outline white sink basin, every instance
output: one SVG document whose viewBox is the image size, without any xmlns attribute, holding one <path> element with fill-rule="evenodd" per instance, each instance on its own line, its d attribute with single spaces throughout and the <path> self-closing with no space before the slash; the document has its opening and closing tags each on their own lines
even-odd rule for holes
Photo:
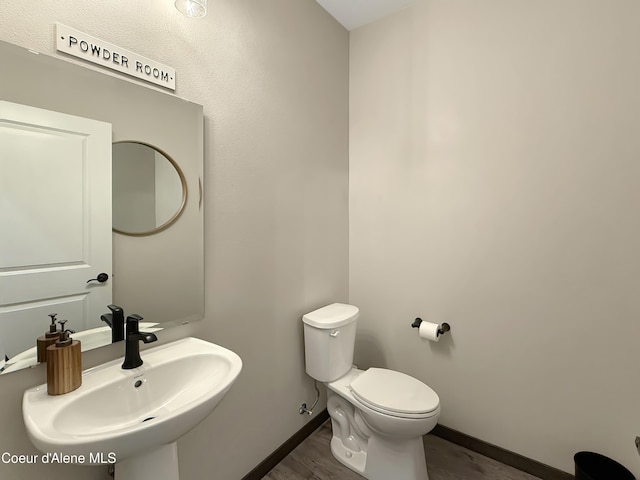
<svg viewBox="0 0 640 480">
<path fill-rule="evenodd" d="M 196 338 L 187 338 L 142 351 L 143 366 L 130 370 L 121 369 L 122 358 L 82 372 L 82 387 L 64 395 L 48 396 L 46 384 L 27 390 L 23 398 L 23 415 L 29 437 L 38 450 L 83 457 L 82 463 L 89 464 L 98 462 L 96 454 L 110 455 L 118 462 L 143 454 L 174 442 L 201 421 L 211 412 L 233 384 L 242 368 L 241 358 L 230 350 Z"/>
</svg>

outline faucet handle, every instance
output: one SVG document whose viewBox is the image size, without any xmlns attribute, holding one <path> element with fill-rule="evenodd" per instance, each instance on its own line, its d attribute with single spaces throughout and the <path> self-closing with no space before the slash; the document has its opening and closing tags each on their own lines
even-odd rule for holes
<svg viewBox="0 0 640 480">
<path fill-rule="evenodd" d="M 113 313 L 115 313 L 114 314 L 123 312 L 123 311 L 122 307 L 112 304 L 111 304 L 106 307 Z"/>
<path fill-rule="evenodd" d="M 139 321 L 144 319 L 140 315 L 136 314 L 132 314 L 126 317 L 126 331 L 127 335 L 130 334 L 135 334 L 139 333 Z"/>
</svg>

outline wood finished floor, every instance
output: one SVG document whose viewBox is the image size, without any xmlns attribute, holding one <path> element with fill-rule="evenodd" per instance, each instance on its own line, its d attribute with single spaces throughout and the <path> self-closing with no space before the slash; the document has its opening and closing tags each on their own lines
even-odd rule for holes
<svg viewBox="0 0 640 480">
<path fill-rule="evenodd" d="M 426 435 L 424 440 L 429 476 L 429 480 L 539 480 L 538 478 L 452 443 L 433 435 Z M 327 421 L 268 473 L 262 480 L 363 480 L 363 477 L 350 470 L 335 460 L 330 451 L 331 427 L 330 421 Z"/>
</svg>

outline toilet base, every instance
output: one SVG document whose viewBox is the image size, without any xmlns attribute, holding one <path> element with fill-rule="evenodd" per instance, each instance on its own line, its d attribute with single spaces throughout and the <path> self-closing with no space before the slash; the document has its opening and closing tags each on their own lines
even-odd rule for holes
<svg viewBox="0 0 640 480">
<path fill-rule="evenodd" d="M 370 438 L 367 451 L 355 452 L 344 446 L 340 438 L 334 435 L 331 440 L 331 451 L 334 457 L 343 465 L 370 480 L 429 480 L 427 469 L 422 438 L 399 441 L 386 441 L 380 438 Z"/>
<path fill-rule="evenodd" d="M 364 476 L 365 476 L 365 468 L 367 457 L 367 453 L 362 451 L 358 452 L 355 452 L 344 446 L 340 438 L 334 435 L 331 440 L 331 451 L 333 455 L 337 460 L 348 468 Z"/>
<path fill-rule="evenodd" d="M 422 437 L 409 439 L 397 439 L 374 436 L 369 439 L 364 476 L 370 480 L 428 480 L 427 468 Z"/>
<path fill-rule="evenodd" d="M 360 413 L 348 400 L 329 389 L 327 397 L 327 409 L 331 419 L 332 428 L 331 451 L 334 457 L 346 467 L 370 480 L 428 480 L 428 476 L 422 436 L 406 438 L 386 436 L 373 432 L 365 423 Z"/>
</svg>

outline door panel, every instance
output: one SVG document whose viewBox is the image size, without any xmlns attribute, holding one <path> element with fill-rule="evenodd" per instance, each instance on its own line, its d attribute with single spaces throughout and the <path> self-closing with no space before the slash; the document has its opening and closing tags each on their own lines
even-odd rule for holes
<svg viewBox="0 0 640 480">
<path fill-rule="evenodd" d="M 47 329 L 48 313 L 59 313 L 59 318 L 69 320 L 68 327 L 77 330 L 100 326 L 100 315 L 111 301 L 111 281 L 86 283 L 102 271 L 111 274 L 112 265 L 111 200 L 111 124 L 7 102 L 0 102 L 0 249 L 0 332 L 7 328 L 16 331 L 15 325 L 17 321 L 34 336 L 5 346 L 6 351 L 16 352 L 33 346 L 36 338 Z"/>
<path fill-rule="evenodd" d="M 66 318 L 70 319 L 79 318 L 84 318 L 88 310 L 88 303 L 89 295 L 73 295 L 75 296 L 63 297 L 27 302 L 4 307 L 0 315 L 2 319 L 2 328 L 12 332 L 12 341 L 5 347 L 5 351 L 10 360 L 15 359 L 15 356 L 35 346 L 35 339 L 44 334 L 49 313 L 57 312 L 60 319 Z"/>
</svg>

